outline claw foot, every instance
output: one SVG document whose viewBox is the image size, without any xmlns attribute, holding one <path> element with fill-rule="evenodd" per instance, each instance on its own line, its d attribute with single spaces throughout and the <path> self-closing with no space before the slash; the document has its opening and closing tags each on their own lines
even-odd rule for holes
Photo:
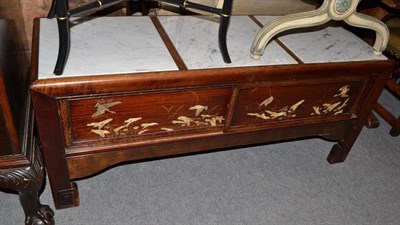
<svg viewBox="0 0 400 225">
<path fill-rule="evenodd" d="M 49 206 L 45 205 L 41 205 L 39 210 L 37 213 L 36 211 L 36 215 L 28 216 L 25 221 L 25 225 L 53 225 L 55 224 L 54 219 L 54 213 L 53 211 Z"/>
</svg>

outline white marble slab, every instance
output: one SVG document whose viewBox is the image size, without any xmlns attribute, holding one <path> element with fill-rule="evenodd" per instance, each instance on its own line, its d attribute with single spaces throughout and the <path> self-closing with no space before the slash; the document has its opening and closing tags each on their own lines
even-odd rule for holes
<svg viewBox="0 0 400 225">
<path fill-rule="evenodd" d="M 58 49 L 58 35 L 56 19 L 40 19 L 39 69 L 39 79 L 54 78 L 73 76 L 80 76 L 129 73 L 153 71 L 163 71 L 178 70 L 175 63 L 149 17 L 102 17 L 79 23 L 71 28 L 71 45 L 69 57 L 63 75 L 59 76 L 52 75 L 57 57 Z"/>
<path fill-rule="evenodd" d="M 284 35 L 279 35 L 278 39 L 282 42 L 301 59 L 304 63 L 318 63 L 333 62 L 356 61 L 379 60 L 386 60 L 386 56 L 378 56 L 373 53 L 372 47 L 350 32 L 340 27 L 326 26 L 319 29 L 314 27 L 309 30 L 311 31 L 295 31 L 290 34 Z M 255 17 L 261 22 L 265 24 L 272 20 L 273 18 L 266 16 L 259 16 Z M 262 57 L 269 54 L 268 47 Z"/>
<path fill-rule="evenodd" d="M 39 79 L 55 78 L 73 76 L 83 76 L 158 71 L 174 71 L 179 70 L 149 17 L 136 17 L 105 17 L 97 18 L 74 25 L 71 29 L 71 50 L 63 76 L 53 75 L 58 49 L 58 32 L 55 20 L 41 19 L 40 24 L 39 67 Z M 256 23 L 246 16 L 240 16 L 232 17 L 227 38 L 228 48 L 232 61 L 231 65 L 224 63 L 218 47 L 218 18 L 212 17 L 173 16 L 158 17 L 161 23 L 189 69 L 195 69 L 285 64 L 296 64 L 295 60 L 273 41 L 269 43 L 263 56 L 259 62 L 250 58 L 250 47 L 255 35 L 260 29 Z M 349 32 L 339 27 L 329 27 L 322 30 L 290 34 L 278 38 L 285 44 L 301 59 L 307 63 L 352 61 L 375 60 L 384 60 L 386 57 L 374 55 L 371 47 Z M 274 17 L 256 17 L 264 24 Z"/>
<path fill-rule="evenodd" d="M 236 16 L 231 18 L 230 25 L 228 30 L 227 43 L 228 49 L 232 62 L 231 64 L 227 64 L 223 61 L 218 44 L 218 33 L 219 25 L 218 20 L 211 21 L 212 17 L 203 17 L 175 16 L 171 17 L 166 16 L 158 18 L 186 65 L 190 69 L 216 68 L 229 67 L 235 67 L 284 64 L 294 64 L 298 63 L 277 44 L 273 42 L 268 46 L 267 51 L 271 53 L 265 56 L 259 61 L 252 60 L 250 57 L 250 48 L 254 37 L 260 28 L 258 25 L 247 16 Z"/>
</svg>

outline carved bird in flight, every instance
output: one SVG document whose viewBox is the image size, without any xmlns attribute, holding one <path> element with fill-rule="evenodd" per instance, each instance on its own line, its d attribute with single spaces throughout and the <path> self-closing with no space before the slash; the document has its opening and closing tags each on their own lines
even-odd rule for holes
<svg viewBox="0 0 400 225">
<path fill-rule="evenodd" d="M 345 98 L 343 97 L 348 97 L 348 93 L 350 90 L 350 86 L 346 85 L 348 86 L 344 86 L 339 89 L 339 92 L 341 92 L 335 95 L 334 96 L 334 97 L 338 97 L 339 96 Z"/>
<path fill-rule="evenodd" d="M 201 111 L 202 113 L 203 111 L 208 109 L 208 106 L 196 105 L 188 109 L 191 110 L 196 110 L 195 115 L 196 117 L 200 115 Z"/>
<path fill-rule="evenodd" d="M 112 113 L 114 114 L 115 112 L 108 109 L 114 106 L 123 103 L 119 101 L 115 101 L 117 102 L 103 103 L 97 103 L 94 107 L 98 108 L 97 109 L 97 111 L 90 117 L 94 118 L 107 112 Z"/>
<path fill-rule="evenodd" d="M 95 128 L 102 129 L 102 128 L 113 120 L 114 119 L 110 118 L 99 122 L 95 122 L 88 124 L 87 125 L 87 126 L 91 126 Z"/>
</svg>

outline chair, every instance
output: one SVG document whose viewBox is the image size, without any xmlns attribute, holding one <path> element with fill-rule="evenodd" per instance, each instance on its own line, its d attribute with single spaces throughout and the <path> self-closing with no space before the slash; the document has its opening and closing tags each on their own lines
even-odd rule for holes
<svg viewBox="0 0 400 225">
<path fill-rule="evenodd" d="M 133 1 L 131 0 L 97 0 L 82 6 L 72 9 L 68 9 L 68 0 L 53 0 L 48 17 L 49 18 L 56 18 L 57 20 L 59 36 L 59 46 L 58 55 L 54 71 L 54 75 L 62 75 L 68 56 L 70 45 L 70 17 L 86 15 L 126 1 Z M 212 7 L 200 4 L 185 0 L 160 0 L 160 2 L 164 2 L 170 4 L 177 5 L 182 8 L 190 8 L 215 14 L 220 16 L 220 22 L 218 38 L 220 50 L 225 63 L 232 63 L 227 49 L 226 39 L 232 8 L 232 0 L 218 0 L 218 4 L 216 7 Z"/>
<path fill-rule="evenodd" d="M 374 53 L 380 55 L 387 45 L 388 39 L 388 29 L 381 21 L 371 16 L 368 16 L 357 12 L 357 7 L 362 0 L 323 0 L 321 6 L 314 10 L 310 11 L 287 15 L 277 18 L 266 25 L 258 32 L 251 47 L 251 57 L 256 60 L 259 60 L 263 53 L 269 41 L 275 36 L 284 31 L 299 28 L 311 27 L 324 24 L 331 20 L 338 21 L 343 21 L 352 26 L 370 29 L 376 32 L 376 37 L 375 44 L 373 45 Z"/>
</svg>

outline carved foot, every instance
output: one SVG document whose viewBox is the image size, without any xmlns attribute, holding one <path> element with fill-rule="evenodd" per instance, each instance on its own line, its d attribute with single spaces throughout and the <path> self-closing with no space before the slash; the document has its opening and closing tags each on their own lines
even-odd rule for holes
<svg viewBox="0 0 400 225">
<path fill-rule="evenodd" d="M 25 221 L 25 225 L 53 225 L 55 224 L 54 219 L 54 213 L 52 209 L 49 206 L 45 205 L 41 205 L 39 210 L 33 215 L 29 216 L 27 216 Z"/>
<path fill-rule="evenodd" d="M 41 153 L 38 147 L 35 146 L 33 150 L 34 154 L 32 158 L 32 162 L 31 166 L 25 169 L 23 173 L 19 170 L 18 172 L 23 180 L 27 182 L 26 185 L 19 187 L 19 198 L 25 214 L 25 225 L 54 225 L 54 213 L 49 206 L 45 205 L 41 205 L 39 198 L 39 190 L 43 183 L 44 177 L 44 165 L 43 165 Z"/>
<path fill-rule="evenodd" d="M 79 197 L 79 193 L 77 185 L 75 182 L 71 182 L 70 184 L 70 188 L 62 190 L 59 190 L 55 193 L 57 193 L 57 198 L 54 199 L 54 201 L 56 209 L 63 209 L 67 208 L 76 207 L 80 205 Z"/>
<path fill-rule="evenodd" d="M 368 128 L 375 128 L 379 127 L 380 124 L 378 118 L 371 112 L 370 116 L 369 116 L 365 125 Z"/>
<path fill-rule="evenodd" d="M 19 192 L 19 196 L 20 202 L 25 214 L 25 224 L 28 225 L 54 225 L 54 213 L 49 206 L 43 205 L 40 204 L 39 195 L 39 190 L 42 184 L 44 178 L 43 165 L 41 161 L 41 157 L 38 149 L 35 150 L 35 156 L 37 160 L 33 161 L 31 166 L 24 168 L 11 169 L 2 171 L 0 171 L 0 186 L 6 188 L 15 190 Z"/>
<path fill-rule="evenodd" d="M 349 152 L 350 151 L 346 151 L 340 144 L 335 144 L 332 148 L 327 158 L 327 161 L 331 164 L 333 164 L 343 162 L 346 158 Z"/>
</svg>

